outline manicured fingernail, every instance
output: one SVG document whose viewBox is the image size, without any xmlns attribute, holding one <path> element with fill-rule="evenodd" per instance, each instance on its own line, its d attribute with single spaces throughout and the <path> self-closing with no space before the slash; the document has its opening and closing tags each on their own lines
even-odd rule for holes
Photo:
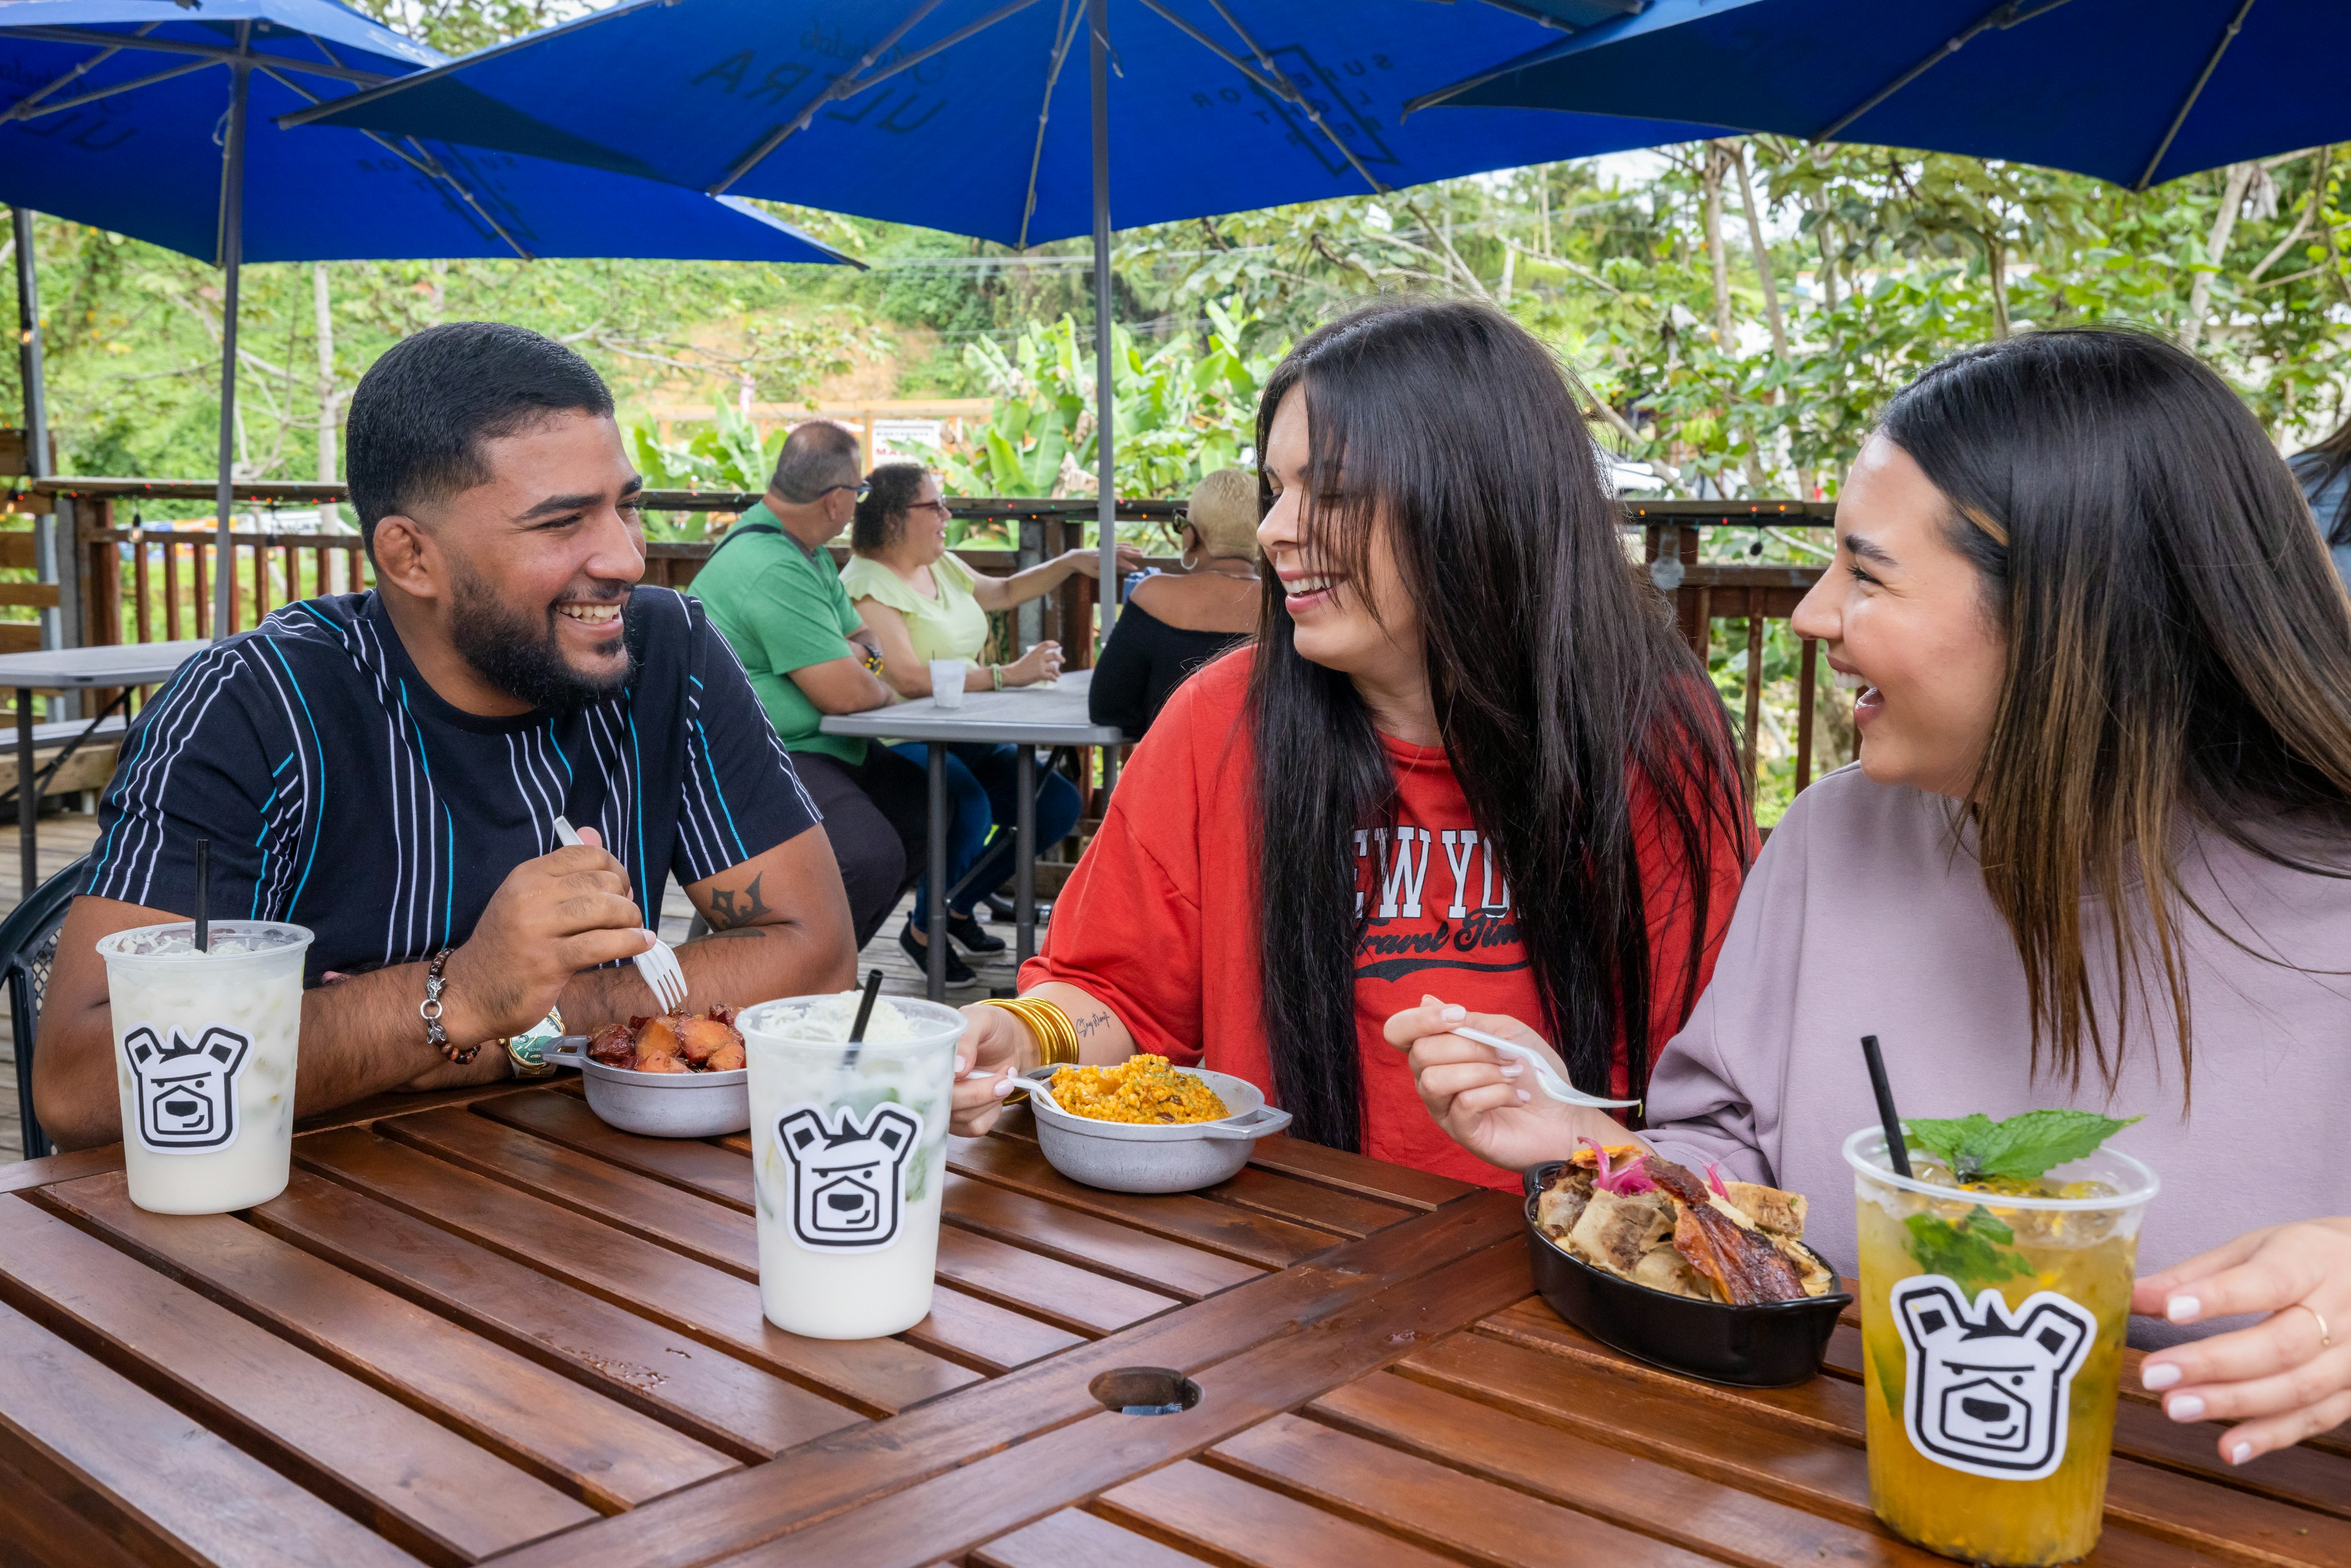
<svg viewBox="0 0 2351 1568">
<path fill-rule="evenodd" d="M 2176 1422 L 2189 1422 L 2202 1419 L 2206 1411 L 2206 1402 L 2202 1397 L 2190 1394 L 2179 1395 L 2165 1403 L 2166 1414 Z"/>
<path fill-rule="evenodd" d="M 969 1071 L 970 1060 L 967 1057 L 959 1055 L 955 1059 L 954 1070 L 955 1075 L 960 1077 Z"/>
<path fill-rule="evenodd" d="M 1530 1102 L 1531 1097 L 1529 1092 L 1521 1089 L 1516 1092 L 1518 1101 L 1521 1103 Z"/>
<path fill-rule="evenodd" d="M 1450 1023 L 1465 1021 L 1468 1016 L 1467 1009 L 1459 1005 L 1447 1005 L 1440 1011 L 1440 1018 L 1443 1021 Z"/>
<path fill-rule="evenodd" d="M 2176 1364 L 2166 1363 L 2149 1363 L 2143 1365 L 2142 1383 L 2146 1390 L 2158 1392 L 2176 1385 L 2181 1379 L 2180 1368 Z"/>
<path fill-rule="evenodd" d="M 1523 1062 L 1513 1061 L 1502 1064 L 1499 1069 L 1500 1075 L 1507 1079 L 1514 1079 L 1521 1075 L 1524 1070 Z"/>
<path fill-rule="evenodd" d="M 2241 1465 L 2254 1457 L 2253 1446 L 2249 1442 L 2239 1442 L 2231 1447 L 2229 1456 L 2230 1462 L 2233 1465 Z"/>
<path fill-rule="evenodd" d="M 2187 1323 L 2198 1321 L 2202 1312 L 2200 1301 L 2195 1295 L 2173 1295 L 2166 1303 L 2166 1316 L 2172 1323 Z"/>
<path fill-rule="evenodd" d="M 1008 1074 L 999 1078 L 998 1082 L 993 1086 L 992 1092 L 998 1099 L 1008 1096 L 1016 1085 L 1016 1081 Z"/>
</svg>

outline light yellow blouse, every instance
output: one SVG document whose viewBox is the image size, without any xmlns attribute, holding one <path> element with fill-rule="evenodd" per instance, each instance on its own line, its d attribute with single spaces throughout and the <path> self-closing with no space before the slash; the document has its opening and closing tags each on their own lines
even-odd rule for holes
<svg viewBox="0 0 2351 1568">
<path fill-rule="evenodd" d="M 842 586 L 852 601 L 871 599 L 897 611 L 904 616 L 915 656 L 926 662 L 936 658 L 976 661 L 987 643 L 989 629 L 986 614 L 973 595 L 974 573 L 950 552 L 930 565 L 936 598 L 925 598 L 882 561 L 853 555 L 840 575 Z"/>
</svg>

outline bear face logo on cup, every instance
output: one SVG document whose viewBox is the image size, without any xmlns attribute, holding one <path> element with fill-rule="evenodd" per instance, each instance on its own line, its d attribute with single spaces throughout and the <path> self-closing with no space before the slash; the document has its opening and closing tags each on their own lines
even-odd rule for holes
<svg viewBox="0 0 2351 1568">
<path fill-rule="evenodd" d="M 206 1029 L 193 1045 L 175 1025 L 166 1044 L 153 1025 L 140 1024 L 125 1034 L 122 1044 L 135 1084 L 139 1138 L 147 1149 L 163 1153 L 215 1151 L 234 1145 L 238 1134 L 238 1083 L 251 1049 L 247 1036 L 219 1024 Z"/>
<path fill-rule="evenodd" d="M 792 1171 L 794 1237 L 802 1246 L 831 1251 L 875 1250 L 888 1246 L 898 1234 L 909 1159 L 919 1142 L 924 1124 L 919 1115 L 899 1104 L 883 1104 L 861 1124 L 852 1109 L 841 1106 L 829 1116 L 824 1107 L 802 1103 L 787 1111 L 777 1122 L 778 1145 Z"/>
<path fill-rule="evenodd" d="M 1906 1429 L 1917 1451 L 1949 1468 L 1988 1479 L 2038 1480 L 2051 1475 L 2064 1458 L 2070 1385 L 2096 1330 L 2095 1317 L 2067 1297 L 2045 1290 L 2028 1297 L 2011 1317 L 1999 1291 L 1986 1288 L 1970 1309 L 1955 1281 L 1928 1274 L 1903 1281 L 1889 1294 L 1907 1354 Z"/>
</svg>

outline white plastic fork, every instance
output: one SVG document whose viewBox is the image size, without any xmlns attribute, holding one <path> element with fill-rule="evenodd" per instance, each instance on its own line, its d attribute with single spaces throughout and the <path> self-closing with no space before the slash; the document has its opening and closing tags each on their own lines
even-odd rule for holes
<svg viewBox="0 0 2351 1568">
<path fill-rule="evenodd" d="M 673 949 L 656 935 L 653 946 L 632 960 L 664 1012 L 676 1012 L 684 1007 L 688 995 L 688 986 Z M 558 815 L 553 821 L 560 841 L 569 847 L 584 842 L 567 819 Z"/>
<path fill-rule="evenodd" d="M 1549 1097 L 1564 1103 L 1597 1108 L 1636 1107 L 1640 1101 L 1598 1098 L 1576 1089 L 1561 1076 L 1540 1053 L 1524 1045 L 1482 1030 L 1457 1024 L 1447 1030 L 1526 1061 L 1534 1069 L 1536 1081 Z"/>
</svg>

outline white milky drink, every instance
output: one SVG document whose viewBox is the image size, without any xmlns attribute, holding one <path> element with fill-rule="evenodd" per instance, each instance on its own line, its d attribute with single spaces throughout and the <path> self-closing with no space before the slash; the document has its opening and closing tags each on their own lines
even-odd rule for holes
<svg viewBox="0 0 2351 1568">
<path fill-rule="evenodd" d="M 766 1318 L 787 1332 L 820 1339 L 866 1339 L 903 1333 L 928 1316 L 933 1292 L 956 1047 L 967 1021 L 950 1007 L 901 998 L 878 1002 L 853 1062 L 844 1040 L 860 997 L 852 993 L 769 1001 L 747 1009 L 735 1020 L 747 1043 L 761 1298 Z"/>
<path fill-rule="evenodd" d="M 285 1190 L 289 1176 L 305 954 L 313 934 L 298 925 L 223 920 L 209 925 L 209 952 L 195 950 L 192 922 L 141 927 L 111 934 L 96 945 L 107 963 L 129 1197 L 142 1209 L 171 1214 L 223 1214 L 266 1202 Z"/>
</svg>

